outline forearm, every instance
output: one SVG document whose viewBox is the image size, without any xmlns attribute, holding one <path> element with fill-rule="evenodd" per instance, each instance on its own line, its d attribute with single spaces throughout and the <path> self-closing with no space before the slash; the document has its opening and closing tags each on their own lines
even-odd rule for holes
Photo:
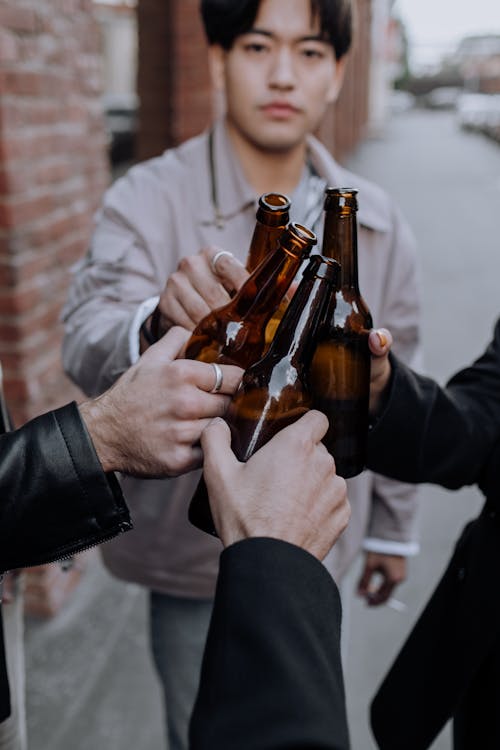
<svg viewBox="0 0 500 750">
<path fill-rule="evenodd" d="M 37 565 L 70 555 L 106 540 L 131 527 L 129 513 L 115 477 L 104 473 L 75 404 L 71 404 L 56 411 L 41 416 L 18 430 L 0 437 L 0 449 L 2 456 L 0 471 L 0 570 Z"/>
<path fill-rule="evenodd" d="M 394 358 L 393 363 L 393 378 L 385 407 L 369 434 L 368 443 L 368 467 L 387 476 L 409 482 L 434 482 L 450 488 L 455 488 L 476 482 L 498 432 L 498 419 L 488 408 L 488 404 L 478 402 L 475 389 L 460 386 L 445 390 L 429 378 L 418 375 Z"/>
<path fill-rule="evenodd" d="M 271 539 L 252 539 L 232 545 L 222 555 L 214 609 L 203 664 L 200 687 L 191 725 L 191 747 L 195 750 L 213 749 L 268 750 L 291 747 L 347 749 L 348 741 L 340 651 L 340 601 L 335 584 L 323 566 L 312 556 L 295 546 Z"/>
</svg>

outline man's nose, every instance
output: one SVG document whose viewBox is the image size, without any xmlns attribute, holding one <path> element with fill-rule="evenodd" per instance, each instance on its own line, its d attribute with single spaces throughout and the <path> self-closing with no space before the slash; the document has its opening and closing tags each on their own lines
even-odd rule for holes
<svg viewBox="0 0 500 750">
<path fill-rule="evenodd" d="M 270 72 L 269 81 L 270 86 L 284 90 L 292 89 L 296 82 L 292 51 L 285 47 L 281 47 L 275 53 Z"/>
</svg>

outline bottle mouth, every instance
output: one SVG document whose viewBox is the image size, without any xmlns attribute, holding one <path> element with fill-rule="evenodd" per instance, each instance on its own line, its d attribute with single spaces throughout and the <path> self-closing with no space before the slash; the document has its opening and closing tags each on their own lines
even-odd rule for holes
<svg viewBox="0 0 500 750">
<path fill-rule="evenodd" d="M 315 233 L 311 230 L 305 226 L 296 222 L 290 222 L 288 229 L 300 239 L 305 240 L 311 245 L 317 245 L 317 237 Z"/>
<path fill-rule="evenodd" d="M 325 210 L 338 208 L 340 210 L 347 208 L 347 209 L 358 210 L 358 203 L 357 198 L 358 190 L 354 188 L 339 188 L 327 187 L 324 194 L 325 194 L 324 206 Z"/>
<path fill-rule="evenodd" d="M 259 206 L 270 211 L 285 211 L 290 209 L 291 203 L 290 199 L 285 194 L 272 193 L 268 193 L 261 196 L 259 200 Z"/>
</svg>

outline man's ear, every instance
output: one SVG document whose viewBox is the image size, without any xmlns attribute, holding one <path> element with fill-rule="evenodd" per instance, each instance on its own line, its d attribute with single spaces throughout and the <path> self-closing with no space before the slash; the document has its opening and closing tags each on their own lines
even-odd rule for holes
<svg viewBox="0 0 500 750">
<path fill-rule="evenodd" d="M 212 44 L 208 50 L 208 59 L 211 82 L 214 89 L 219 92 L 223 92 L 225 88 L 225 51 L 219 44 Z"/>
<path fill-rule="evenodd" d="M 346 67 L 348 60 L 348 55 L 346 54 L 336 61 L 336 66 L 334 76 L 327 95 L 327 103 L 330 104 L 336 102 L 341 90 L 344 80 Z"/>
</svg>

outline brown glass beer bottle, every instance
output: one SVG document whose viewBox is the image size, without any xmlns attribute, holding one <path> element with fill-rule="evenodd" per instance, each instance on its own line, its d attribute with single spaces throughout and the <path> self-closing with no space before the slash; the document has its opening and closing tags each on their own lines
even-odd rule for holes
<svg viewBox="0 0 500 750">
<path fill-rule="evenodd" d="M 253 453 L 272 438 L 276 433 L 302 416 L 311 406 L 312 397 L 308 380 L 309 369 L 326 315 L 334 286 L 338 279 L 339 265 L 334 261 L 314 254 L 304 271 L 302 280 L 287 309 L 266 355 L 246 370 L 239 389 L 232 400 L 225 418 L 231 430 L 232 448 L 239 461 L 247 461 Z M 189 519 L 197 527 L 209 533 L 216 534 L 212 518 L 205 483 L 201 480 L 189 507 Z"/>
<path fill-rule="evenodd" d="M 186 346 L 186 358 L 237 365 L 245 369 L 261 357 L 265 348 L 265 328 L 295 276 L 303 259 L 307 257 L 316 240 L 315 234 L 301 225 L 292 223 L 282 234 L 276 247 L 258 266 L 229 303 L 213 311 L 202 320 L 194 330 Z"/>
<path fill-rule="evenodd" d="M 338 261 L 341 265 L 338 289 L 332 297 L 323 337 L 316 350 L 312 367 L 311 380 L 314 392 L 314 406 L 327 415 L 330 425 L 324 443 L 335 460 L 338 475 L 347 478 L 359 474 L 364 468 L 366 456 L 370 370 L 370 354 L 368 346 L 368 335 L 372 325 L 371 314 L 359 290 L 357 246 L 357 191 L 349 188 L 341 189 L 327 188 L 325 192 L 325 216 L 322 254 Z"/>
<path fill-rule="evenodd" d="M 287 196 L 276 193 L 268 193 L 260 196 L 256 218 L 256 223 L 249 249 L 246 265 L 247 270 L 251 273 L 269 253 L 275 249 L 281 235 L 289 223 L 289 217 L 290 201 Z"/>
</svg>

